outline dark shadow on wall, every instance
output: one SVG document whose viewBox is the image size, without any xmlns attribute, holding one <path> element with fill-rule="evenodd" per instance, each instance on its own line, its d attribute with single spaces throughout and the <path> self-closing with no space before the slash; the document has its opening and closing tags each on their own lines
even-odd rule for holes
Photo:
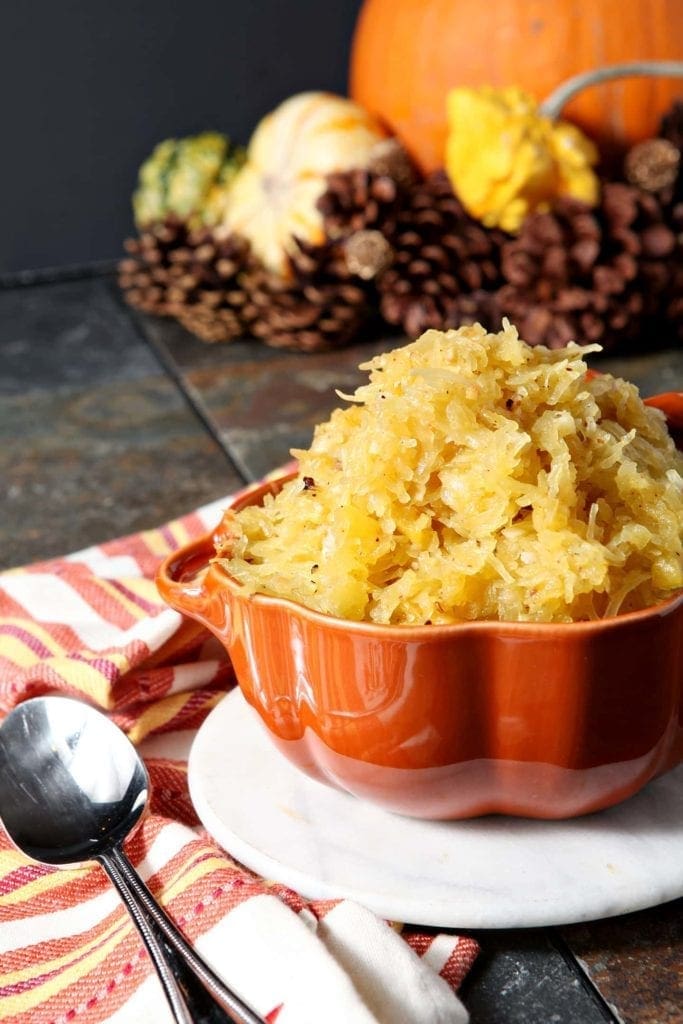
<svg viewBox="0 0 683 1024">
<path fill-rule="evenodd" d="M 0 173 L 0 273 L 114 258 L 120 254 L 122 239 L 131 227 L 130 198 L 139 164 L 161 138 L 212 128 L 228 132 L 234 139 L 245 143 L 258 119 L 286 96 L 308 88 L 346 92 L 349 43 L 361 0 L 194 0 L 189 4 L 171 0 L 62 0 L 58 4 L 50 0 L 8 1 L 0 5 L 0 87 L 2 118 Z"/>
</svg>

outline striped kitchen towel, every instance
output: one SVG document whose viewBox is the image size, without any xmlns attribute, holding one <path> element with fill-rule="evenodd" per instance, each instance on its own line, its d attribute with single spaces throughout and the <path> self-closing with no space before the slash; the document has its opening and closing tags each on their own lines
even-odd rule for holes
<svg viewBox="0 0 683 1024">
<path fill-rule="evenodd" d="M 231 667 L 221 646 L 201 627 L 162 604 L 153 577 L 163 556 L 216 525 L 227 498 L 158 528 L 0 575 L 0 708 L 3 714 L 25 698 L 55 692 L 84 699 L 105 709 L 143 751 L 152 781 L 151 811 L 126 850 L 159 900 L 219 974 L 267 1019 L 282 1024 L 424 1024 L 460 1024 L 468 1017 L 455 992 L 478 953 L 472 938 L 392 925 L 350 901 L 309 902 L 285 887 L 257 877 L 237 863 L 201 829 L 188 795 L 184 751 L 207 714 L 235 683 Z M 103 872 L 97 866 L 61 871 L 29 862 L 11 846 L 0 829 L 0 1023 L 5 1024 L 131 1024 L 138 1021 L 166 1022 L 171 1019 L 147 954 Z"/>
</svg>

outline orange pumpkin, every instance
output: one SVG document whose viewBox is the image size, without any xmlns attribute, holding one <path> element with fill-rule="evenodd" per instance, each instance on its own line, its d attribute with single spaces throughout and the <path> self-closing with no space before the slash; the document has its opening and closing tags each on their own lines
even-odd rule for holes
<svg viewBox="0 0 683 1024">
<path fill-rule="evenodd" d="M 398 134 L 424 171 L 443 166 L 446 131 L 446 93 L 456 85 L 520 86 L 540 101 L 546 98 L 560 83 L 580 72 L 615 63 L 649 59 L 683 59 L 683 0 L 467 0 L 364 0 L 353 40 L 350 74 L 351 96 L 381 118 Z M 608 153 L 655 133 L 659 117 L 683 90 L 681 79 L 635 78 L 589 87 L 563 110 L 562 117 L 574 121 Z"/>
</svg>

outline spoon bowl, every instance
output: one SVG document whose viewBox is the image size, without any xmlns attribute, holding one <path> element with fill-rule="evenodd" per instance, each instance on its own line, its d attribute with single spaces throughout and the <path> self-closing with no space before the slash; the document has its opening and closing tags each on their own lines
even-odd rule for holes
<svg viewBox="0 0 683 1024">
<path fill-rule="evenodd" d="M 0 818 L 12 843 L 30 859 L 64 869 L 89 861 L 98 861 L 114 884 L 140 933 L 156 969 L 176 1024 L 193 1024 L 187 985 L 179 986 L 164 943 L 173 947 L 223 1012 L 223 1018 L 242 1024 L 264 1024 L 263 1019 L 220 979 L 191 946 L 156 901 L 123 852 L 123 842 L 139 824 L 148 804 L 149 780 L 145 766 L 131 742 L 105 715 L 83 702 L 57 695 L 31 699 L 17 706 L 0 725 Z"/>
<path fill-rule="evenodd" d="M 2 726 L 2 741 L 0 745 L 0 771 L 3 783 L 0 799 L 0 816 L 15 845 L 32 860 L 63 867 L 95 859 L 132 832 L 139 823 L 147 805 L 149 786 L 147 771 L 130 741 L 110 720 L 86 704 L 65 698 L 31 699 L 12 712 Z"/>
</svg>

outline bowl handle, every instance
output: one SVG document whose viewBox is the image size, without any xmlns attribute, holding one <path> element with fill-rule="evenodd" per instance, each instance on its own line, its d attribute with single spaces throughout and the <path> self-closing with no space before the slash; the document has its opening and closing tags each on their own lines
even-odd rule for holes
<svg viewBox="0 0 683 1024">
<path fill-rule="evenodd" d="M 176 610 L 201 620 L 207 624 L 211 622 L 210 607 L 212 603 L 210 592 L 205 585 L 205 578 L 211 560 L 215 555 L 215 549 L 211 535 L 205 535 L 166 557 L 157 571 L 156 580 L 158 589 L 163 599 Z"/>
</svg>

